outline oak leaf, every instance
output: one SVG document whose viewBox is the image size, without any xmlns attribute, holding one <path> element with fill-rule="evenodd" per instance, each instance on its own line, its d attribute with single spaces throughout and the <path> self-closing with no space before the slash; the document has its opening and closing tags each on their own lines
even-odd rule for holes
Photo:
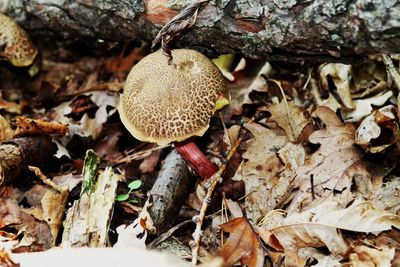
<svg viewBox="0 0 400 267">
<path fill-rule="evenodd" d="M 353 104 L 352 99 L 350 92 L 351 74 L 351 65 L 348 65 L 340 63 L 327 63 L 329 64 L 322 65 L 319 70 L 319 74 L 321 83 L 321 85 L 325 90 L 329 91 L 329 80 L 330 78 L 333 82 L 337 90 L 337 94 L 340 98 L 343 105 L 348 108 L 353 108 Z"/>
<path fill-rule="evenodd" d="M 371 266 L 380 267 L 391 266 L 391 262 L 395 255 L 395 249 L 387 246 L 377 247 L 372 247 L 364 245 L 359 245 L 361 246 L 356 246 L 352 248 L 352 252 L 349 256 L 349 262 L 351 266 L 356 267 L 360 267 Z"/>
<path fill-rule="evenodd" d="M 266 213 L 274 209 L 281 200 L 287 191 L 290 182 L 287 177 L 280 177 L 279 174 L 284 170 L 284 166 L 278 156 L 278 151 L 286 145 L 287 141 L 287 137 L 276 133 L 272 130 L 255 123 L 247 124 L 243 125 L 255 136 L 246 143 L 247 149 L 242 156 L 243 160 L 235 174 L 232 180 L 244 181 L 245 185 L 246 195 L 245 205 L 248 218 L 255 222 Z"/>
<path fill-rule="evenodd" d="M 271 118 L 269 120 L 277 123 L 285 132 L 289 140 L 293 142 L 297 142 L 301 136 L 306 127 L 312 127 L 310 119 L 306 116 L 307 114 L 304 109 L 297 106 L 291 101 L 282 100 L 279 104 L 272 105 L 267 107 L 266 110 L 272 114 Z"/>
<path fill-rule="evenodd" d="M 265 253 L 262 245 L 260 240 L 258 236 L 249 222 L 245 217 L 241 217 L 232 220 L 228 222 L 221 225 L 222 230 L 231 234 L 224 244 L 221 250 L 221 255 L 224 259 L 226 264 L 230 266 L 240 261 L 242 266 L 246 265 L 250 267 L 264 266 L 264 261 Z"/>
<path fill-rule="evenodd" d="M 321 203 L 315 207 L 304 212 L 290 215 L 279 221 L 275 220 L 275 226 L 269 225 L 260 230 L 260 235 L 268 245 L 271 239 L 271 234 L 277 239 L 287 255 L 289 262 L 300 262 L 299 255 L 295 254 L 301 249 L 307 247 L 327 247 L 330 252 L 335 256 L 345 256 L 348 246 L 340 230 L 378 234 L 383 231 L 389 230 L 393 227 L 400 228 L 400 217 L 392 213 L 383 210 L 377 209 L 369 202 L 357 200 L 350 206 L 344 209 L 340 209 L 336 201 L 329 200 Z"/>
<path fill-rule="evenodd" d="M 295 182 L 303 192 L 308 190 L 313 186 L 331 190 L 335 189 L 340 191 L 351 186 L 351 182 L 353 177 L 353 169 L 360 168 L 362 155 L 361 151 L 354 146 L 355 125 L 348 123 L 344 124 L 331 109 L 324 107 L 319 107 L 315 112 L 320 119 L 327 125 L 326 128 L 314 132 L 309 136 L 309 141 L 314 144 L 320 144 L 320 147 L 306 161 L 304 165 L 299 167 L 296 172 Z"/>
</svg>

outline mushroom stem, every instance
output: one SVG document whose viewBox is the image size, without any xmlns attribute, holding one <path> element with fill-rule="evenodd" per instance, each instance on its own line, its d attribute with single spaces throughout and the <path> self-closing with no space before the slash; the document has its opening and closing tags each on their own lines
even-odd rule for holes
<svg viewBox="0 0 400 267">
<path fill-rule="evenodd" d="M 218 171 L 218 167 L 207 158 L 197 146 L 194 141 L 188 140 L 190 141 L 178 142 L 175 143 L 175 147 L 177 151 L 182 157 L 194 172 L 203 179 L 209 179 L 212 175 Z"/>
</svg>

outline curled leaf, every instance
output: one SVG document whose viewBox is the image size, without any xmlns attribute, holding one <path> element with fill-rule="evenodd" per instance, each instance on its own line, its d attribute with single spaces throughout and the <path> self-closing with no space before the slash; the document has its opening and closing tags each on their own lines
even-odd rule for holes
<svg viewBox="0 0 400 267">
<path fill-rule="evenodd" d="M 239 261 L 241 262 L 242 266 L 248 265 L 249 267 L 264 266 L 264 250 L 262 245 L 257 235 L 253 229 L 249 222 L 245 217 L 241 217 L 232 220 L 226 223 L 221 225 L 222 230 L 231 234 L 228 239 L 223 246 L 221 250 L 221 255 L 224 259 L 226 264 L 230 266 L 234 264 Z"/>
</svg>

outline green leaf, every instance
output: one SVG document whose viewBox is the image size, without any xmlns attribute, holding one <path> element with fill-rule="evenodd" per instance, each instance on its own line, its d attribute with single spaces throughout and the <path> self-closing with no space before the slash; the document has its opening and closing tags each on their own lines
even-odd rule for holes
<svg viewBox="0 0 400 267">
<path fill-rule="evenodd" d="M 128 188 L 132 189 L 130 190 L 135 190 L 139 188 L 140 188 L 140 187 L 142 184 L 141 180 L 136 180 L 132 181 L 132 182 L 128 184 Z"/>
<path fill-rule="evenodd" d="M 119 195 L 118 195 L 115 197 L 116 201 L 125 201 L 129 198 L 129 194 L 121 194 Z"/>
</svg>

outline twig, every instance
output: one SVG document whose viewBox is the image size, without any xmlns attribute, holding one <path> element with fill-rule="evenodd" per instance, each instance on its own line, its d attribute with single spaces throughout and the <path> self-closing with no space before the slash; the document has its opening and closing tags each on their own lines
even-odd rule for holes
<svg viewBox="0 0 400 267">
<path fill-rule="evenodd" d="M 202 230 L 201 229 L 209 203 L 211 202 L 211 197 L 214 190 L 216 186 L 221 179 L 221 177 L 227 166 L 228 163 L 223 163 L 217 172 L 211 177 L 206 196 L 203 200 L 199 215 L 195 216 L 194 220 L 196 223 L 196 228 L 193 234 L 194 242 L 192 249 L 192 264 L 197 264 L 201 238 L 202 234 Z M 239 137 L 229 152 L 226 158 L 226 162 L 228 162 L 232 157 L 242 142 L 243 138 L 239 136 Z"/>
<path fill-rule="evenodd" d="M 315 196 L 314 185 L 314 176 L 312 173 L 310 176 L 311 190 L 311 194 L 312 200 L 315 200 Z"/>
<path fill-rule="evenodd" d="M 33 172 L 34 172 L 37 177 L 45 184 L 49 186 L 55 190 L 60 193 L 62 193 L 66 191 L 67 190 L 61 187 L 45 176 L 40 169 L 40 168 L 32 166 L 28 166 L 28 169 Z"/>
<path fill-rule="evenodd" d="M 127 152 L 127 154 L 115 160 L 113 163 L 118 164 L 126 163 L 130 162 L 134 160 L 139 160 L 144 158 L 150 155 L 153 152 L 167 147 L 169 146 L 156 146 L 151 148 L 140 151 L 137 151 L 138 148 L 135 148 Z"/>
</svg>

